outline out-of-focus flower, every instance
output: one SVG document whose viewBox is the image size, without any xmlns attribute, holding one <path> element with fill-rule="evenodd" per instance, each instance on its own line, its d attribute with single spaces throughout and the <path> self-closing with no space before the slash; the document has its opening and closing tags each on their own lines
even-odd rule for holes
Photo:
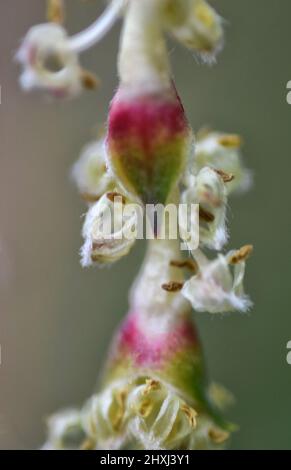
<svg viewBox="0 0 291 470">
<path fill-rule="evenodd" d="M 80 448 L 86 437 L 85 433 L 82 426 L 80 410 L 74 409 L 67 409 L 50 417 L 47 422 L 48 434 L 47 441 L 43 447 L 44 450 L 75 450 Z"/>
<path fill-rule="evenodd" d="M 93 24 L 83 31 L 69 38 L 66 31 L 61 25 L 64 18 L 64 8 L 62 0 L 48 0 L 48 6 L 47 11 L 48 23 L 35 26 L 28 31 L 16 56 L 23 69 L 20 79 L 20 84 L 24 90 L 40 89 L 49 92 L 52 96 L 60 98 L 68 98 L 78 96 L 83 88 L 94 89 L 98 85 L 98 81 L 92 73 L 82 69 L 79 63 L 79 54 L 88 49 L 102 39 L 112 27 L 120 16 L 128 0 L 112 0 L 105 11 Z"/>
<path fill-rule="evenodd" d="M 199 265 L 199 269 L 198 273 L 187 281 L 185 283 L 181 292 L 191 303 L 194 309 L 199 312 L 220 313 L 238 310 L 244 312 L 248 310 L 252 304 L 248 296 L 244 294 L 243 283 L 245 268 L 245 261 L 253 249 L 248 244 L 237 251 L 231 251 L 226 255 L 219 254 L 216 259 L 210 261 L 200 252 L 194 252 L 194 256 Z"/>
<path fill-rule="evenodd" d="M 251 171 L 245 168 L 242 161 L 241 149 L 242 141 L 239 135 L 204 130 L 206 131 L 201 130 L 197 137 L 195 152 L 191 161 L 191 170 L 195 175 L 205 166 L 209 166 L 233 176 L 233 179 L 226 184 L 227 194 L 237 191 L 243 191 L 248 190 L 252 182 L 252 176 Z"/>
<path fill-rule="evenodd" d="M 166 7 L 166 16 L 167 24 L 174 37 L 187 47 L 195 51 L 199 52 L 203 59 L 211 62 L 222 47 L 224 34 L 222 24 L 222 19 L 210 5 L 204 0 L 168 0 Z"/>
<path fill-rule="evenodd" d="M 221 175 L 211 168 L 205 167 L 195 176 L 188 176 L 187 181 L 187 187 L 182 196 L 182 202 L 187 204 L 190 209 L 192 204 L 199 204 L 199 232 L 200 242 L 207 247 L 219 250 L 227 241 L 226 218 L 226 186 Z"/>
<path fill-rule="evenodd" d="M 81 92 L 87 79 L 87 84 L 89 87 L 89 80 L 86 76 L 79 63 L 78 55 L 71 49 L 67 34 L 65 30 L 61 25 L 53 23 L 48 23 L 32 27 L 27 34 L 16 56 L 23 69 L 20 79 L 20 83 L 23 89 L 27 91 L 35 89 L 45 90 L 55 97 L 60 98 L 67 98 L 76 96 Z M 94 85 L 92 77 L 92 87 Z"/>
<path fill-rule="evenodd" d="M 137 226 L 138 216 L 136 204 L 132 204 L 121 194 L 117 192 L 108 192 L 101 197 L 100 200 L 90 207 L 87 214 L 83 228 L 84 245 L 81 249 L 81 264 L 85 267 L 95 264 L 99 265 L 112 263 L 127 255 L 136 240 L 137 234 Z"/>
<path fill-rule="evenodd" d="M 98 140 L 89 144 L 84 148 L 78 161 L 74 165 L 72 171 L 72 176 L 77 185 L 78 188 L 81 195 L 84 200 L 90 203 L 98 201 L 103 194 L 113 189 L 116 184 L 113 178 L 108 171 L 106 165 L 106 151 L 104 137 Z"/>
<path fill-rule="evenodd" d="M 93 77 L 82 69 L 79 62 L 79 54 L 98 42 L 110 29 L 120 16 L 125 15 L 118 61 L 119 86 L 110 107 L 106 137 L 88 146 L 73 169 L 73 176 L 82 195 L 90 203 L 83 229 L 84 244 L 81 250 L 82 266 L 111 264 L 127 254 L 139 236 L 139 225 L 145 204 L 171 203 L 175 210 L 180 202 L 186 202 L 188 206 L 199 205 L 200 241 L 195 249 L 183 235 L 194 260 L 180 258 L 179 240 L 170 236 L 172 225 L 165 215 L 163 224 L 155 226 L 143 267 L 131 291 L 129 312 L 115 336 L 101 382 L 100 393 L 93 395 L 82 410 L 68 410 L 51 418 L 48 424 L 49 437 L 44 449 L 217 449 L 222 447 L 233 428 L 221 415 L 227 394 L 209 384 L 198 334 L 191 318 L 192 309 L 217 313 L 235 310 L 246 311 L 251 304 L 243 289 L 245 260 L 253 248 L 246 246 L 210 261 L 200 250 L 201 246 L 219 250 L 227 240 L 225 221 L 227 192 L 247 186 L 248 173 L 242 168 L 238 151 L 240 142 L 237 136 L 213 133 L 198 138 L 197 153 L 194 159 L 193 136 L 172 78 L 165 37 L 166 31 L 210 62 L 214 59 L 223 42 L 222 19 L 205 0 L 111 0 L 103 13 L 89 28 L 69 38 L 61 24 L 63 19 L 63 5 L 61 0 L 49 0 L 49 18 L 53 23 L 36 26 L 29 31 L 17 55 L 23 69 L 21 83 L 24 89 L 40 88 L 58 97 L 72 97 L 78 95 L 83 87 L 92 88 L 96 83 Z M 192 277 L 184 283 L 184 268 L 192 271 Z M 196 239 L 198 220 L 190 237 L 191 242 Z M 183 219 L 180 228 L 187 233 L 188 222 Z M 165 237 L 158 239 L 163 227 Z"/>
</svg>

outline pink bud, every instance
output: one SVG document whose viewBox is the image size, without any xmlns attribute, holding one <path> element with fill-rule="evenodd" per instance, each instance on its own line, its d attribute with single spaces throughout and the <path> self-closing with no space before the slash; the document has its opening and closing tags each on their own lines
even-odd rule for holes
<svg viewBox="0 0 291 470">
<path fill-rule="evenodd" d="M 128 93 L 127 89 L 121 87 L 117 92 L 111 104 L 108 129 L 108 157 L 110 165 L 115 175 L 126 190 L 138 196 L 145 203 L 165 203 L 171 191 L 177 182 L 185 165 L 191 141 L 191 133 L 182 104 L 174 87 L 158 93 L 132 94 Z"/>
</svg>

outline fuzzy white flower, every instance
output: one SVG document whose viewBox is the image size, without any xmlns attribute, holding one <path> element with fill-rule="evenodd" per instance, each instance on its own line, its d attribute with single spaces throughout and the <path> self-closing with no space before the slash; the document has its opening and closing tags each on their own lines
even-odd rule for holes
<svg viewBox="0 0 291 470">
<path fill-rule="evenodd" d="M 124 196 L 116 192 L 111 192 L 103 195 L 99 201 L 92 205 L 87 214 L 83 228 L 84 245 L 81 249 L 81 262 L 84 267 L 90 266 L 95 263 L 100 265 L 113 263 L 128 254 L 136 240 L 137 234 L 138 213 L 136 204 L 130 204 Z"/>
<path fill-rule="evenodd" d="M 226 188 L 222 177 L 214 170 L 208 167 L 204 167 L 196 176 L 188 176 L 186 183 L 187 187 L 182 196 L 182 202 L 186 204 L 190 208 L 192 204 L 199 204 L 199 234 L 200 242 L 207 247 L 219 250 L 226 242 L 228 238 L 226 228 Z M 193 227 L 194 231 L 197 228 Z"/>
<path fill-rule="evenodd" d="M 220 313 L 238 310 L 244 312 L 248 310 L 252 304 L 248 296 L 244 294 L 243 283 L 245 268 L 245 260 L 252 250 L 252 246 L 246 246 L 237 251 L 231 251 L 226 255 L 219 254 L 216 259 L 209 261 L 202 253 L 197 251 L 194 255 L 199 265 L 199 272 L 185 283 L 181 292 L 191 303 L 194 309 L 199 312 Z"/>
<path fill-rule="evenodd" d="M 47 423 L 48 431 L 48 439 L 43 448 L 43 450 L 72 450 L 80 448 L 86 437 L 85 433 L 82 428 L 80 411 L 76 409 L 68 409 L 53 415 L 49 418 Z"/>
<path fill-rule="evenodd" d="M 135 387 L 128 396 L 128 407 L 131 411 L 128 427 L 130 433 L 135 436 L 141 443 L 143 448 L 148 449 L 180 449 L 182 443 L 188 440 L 195 431 L 197 424 L 196 418 L 197 414 L 195 410 L 191 407 L 173 391 L 169 390 L 168 387 L 157 381 L 149 379 L 145 383 Z"/>
<path fill-rule="evenodd" d="M 221 17 L 216 12 L 205 0 L 169 0 L 166 11 L 168 23 L 170 30 L 176 39 L 189 48 L 199 52 L 202 58 L 206 61 L 213 61 L 217 53 L 221 48 L 223 44 L 223 36 L 224 36 Z"/>
<path fill-rule="evenodd" d="M 109 173 L 106 166 L 106 151 L 104 137 L 98 140 L 89 144 L 84 148 L 78 161 L 74 165 L 72 169 L 72 176 L 84 200 L 91 202 L 97 201 L 106 191 L 113 189 L 114 183 L 114 179 Z"/>
<path fill-rule="evenodd" d="M 77 53 L 73 51 L 70 46 L 67 34 L 65 30 L 62 26 L 55 23 L 48 23 L 35 26 L 31 28 L 24 39 L 16 57 L 23 69 L 20 79 L 20 83 L 23 89 L 27 91 L 35 89 L 45 90 L 54 96 L 62 98 L 76 96 L 81 92 L 83 87 L 82 78 L 82 70 L 80 66 Z"/>
<path fill-rule="evenodd" d="M 201 137 L 198 133 L 195 151 L 195 154 L 191 163 L 191 171 L 195 174 L 199 172 L 201 168 L 207 165 L 233 176 L 233 179 L 227 183 L 226 187 L 228 195 L 229 194 L 235 191 L 244 191 L 248 190 L 252 182 L 252 176 L 251 171 L 245 168 L 242 161 L 241 150 L 242 139 L 238 135 L 216 132 L 205 132 L 201 131 Z"/>
<path fill-rule="evenodd" d="M 167 449 L 172 450 L 186 448 L 190 450 L 203 449 L 219 449 L 229 437 L 229 433 L 216 426 L 210 416 L 205 413 L 198 414 L 176 391 L 167 385 L 150 377 L 140 378 L 122 382 L 114 382 L 99 394 L 92 397 L 82 411 L 82 419 L 84 430 L 96 449 L 118 449 L 122 448 L 131 449 Z"/>
</svg>

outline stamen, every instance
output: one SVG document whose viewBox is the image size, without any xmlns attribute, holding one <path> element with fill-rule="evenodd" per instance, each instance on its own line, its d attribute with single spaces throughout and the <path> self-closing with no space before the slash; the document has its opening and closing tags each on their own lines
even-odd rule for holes
<svg viewBox="0 0 291 470">
<path fill-rule="evenodd" d="M 82 83 L 84 88 L 89 90 L 93 90 L 97 88 L 99 86 L 100 82 L 96 76 L 92 73 L 86 70 L 83 70 L 81 76 Z"/>
<path fill-rule="evenodd" d="M 118 408 L 112 420 L 112 425 L 114 430 L 117 431 L 120 429 L 125 412 L 125 404 L 127 396 L 127 391 L 125 390 L 121 390 L 116 393 L 115 399 L 116 398 Z"/>
<path fill-rule="evenodd" d="M 214 215 L 211 213 L 207 211 L 200 206 L 199 207 L 199 218 L 209 223 L 214 221 L 215 219 Z"/>
<path fill-rule="evenodd" d="M 70 38 L 69 40 L 71 49 L 79 53 L 84 51 L 91 47 L 101 40 L 108 32 L 113 26 L 119 17 L 123 9 L 127 2 L 127 0 L 113 0 L 107 8 L 95 22 L 85 30 L 81 32 Z"/>
<path fill-rule="evenodd" d="M 139 406 L 137 410 L 138 414 L 142 416 L 143 418 L 147 418 L 151 413 L 153 409 L 153 401 L 149 399 L 144 399 Z"/>
<path fill-rule="evenodd" d="M 46 15 L 49 22 L 51 22 L 59 24 L 63 24 L 64 22 L 64 7 L 63 0 L 48 0 L 47 5 L 47 15 Z"/>
<path fill-rule="evenodd" d="M 183 269 L 184 268 L 185 268 L 195 273 L 198 271 L 198 265 L 195 261 L 190 259 L 185 259 L 187 260 L 174 260 L 170 261 L 170 266 Z"/>
<path fill-rule="evenodd" d="M 242 146 L 242 139 L 239 135 L 233 134 L 229 134 L 227 135 L 221 136 L 218 141 L 220 145 L 230 148 L 238 148 Z"/>
<path fill-rule="evenodd" d="M 170 281 L 172 282 L 162 284 L 162 289 L 168 292 L 173 293 L 181 291 L 183 287 L 184 283 L 182 282 Z"/>
<path fill-rule="evenodd" d="M 185 404 L 181 406 L 181 411 L 185 413 L 189 421 L 190 425 L 193 429 L 196 427 L 197 423 L 196 419 L 197 415 L 197 412 L 192 408 Z"/>
<path fill-rule="evenodd" d="M 245 260 L 249 257 L 253 250 L 253 246 L 251 245 L 245 245 L 233 254 L 229 261 L 230 264 L 237 264 Z"/>
<path fill-rule="evenodd" d="M 223 171 L 218 169 L 214 169 L 214 170 L 222 179 L 224 183 L 227 183 L 233 181 L 235 177 L 233 174 L 229 174 Z"/>
</svg>

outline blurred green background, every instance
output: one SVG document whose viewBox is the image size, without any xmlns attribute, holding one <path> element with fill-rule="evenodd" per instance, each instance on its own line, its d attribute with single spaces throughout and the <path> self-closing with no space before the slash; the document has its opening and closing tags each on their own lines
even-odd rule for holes
<svg viewBox="0 0 291 470">
<path fill-rule="evenodd" d="M 104 82 L 99 93 L 88 93 L 73 102 L 47 104 L 41 96 L 23 94 L 17 85 L 18 70 L 13 61 L 13 55 L 21 38 L 31 26 L 44 21 L 44 0 L 0 0 L 0 81 L 2 93 L 0 137 L 0 335 L 1 350 L 0 385 L 0 448 L 36 448 L 44 440 L 44 418 L 53 411 L 71 404 L 80 404 L 91 394 L 112 334 L 127 308 L 127 292 L 142 259 L 145 244 L 140 241 L 129 257 L 109 269 L 83 271 L 79 264 L 80 230 L 85 209 L 69 179 L 69 170 L 84 145 L 104 121 L 110 99 L 117 84 L 116 61 L 119 26 L 101 43 L 82 57 L 83 65 L 97 72 Z M 226 20 L 226 46 L 215 67 L 198 64 L 189 52 L 171 42 L 170 47 L 175 78 L 193 128 L 207 124 L 224 131 L 241 133 L 245 141 L 244 149 L 247 165 L 254 170 L 255 186 L 247 195 L 230 201 L 229 217 L 232 248 L 253 242 L 256 250 L 248 265 L 246 287 L 256 305 L 250 314 L 214 318 L 206 314 L 195 315 L 203 341 L 211 377 L 229 386 L 238 401 L 229 416 L 241 426 L 232 441 L 232 449 L 291 449 L 291 368 L 286 361 L 286 343 L 291 340 L 290 275 L 290 255 L 291 107 L 286 104 L 286 82 L 291 79 L 291 0 L 220 0 L 213 3 Z M 70 32 L 76 32 L 92 21 L 104 2 L 69 0 L 67 25 Z"/>
</svg>

